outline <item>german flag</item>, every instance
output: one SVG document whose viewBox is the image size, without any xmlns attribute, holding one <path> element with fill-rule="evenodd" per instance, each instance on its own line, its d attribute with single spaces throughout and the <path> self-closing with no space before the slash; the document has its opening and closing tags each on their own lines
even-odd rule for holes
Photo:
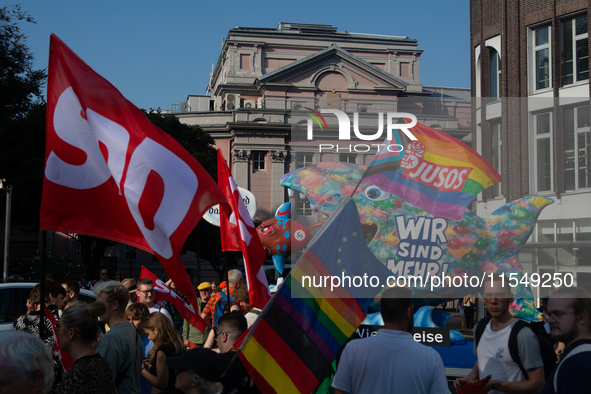
<svg viewBox="0 0 591 394">
<path fill-rule="evenodd" d="M 242 343 L 239 356 L 260 390 L 264 393 L 311 393 L 324 377 L 325 373 L 344 345 L 364 319 L 371 302 L 381 288 L 371 286 L 366 279 L 377 275 L 382 285 L 390 273 L 373 255 L 365 243 L 357 210 L 352 200 L 347 197 L 322 227 L 274 297 L 266 306 Z"/>
</svg>

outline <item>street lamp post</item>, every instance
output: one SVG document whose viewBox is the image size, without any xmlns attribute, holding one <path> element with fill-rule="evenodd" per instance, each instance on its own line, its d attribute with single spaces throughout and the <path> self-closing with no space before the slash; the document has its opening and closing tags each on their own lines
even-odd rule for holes
<svg viewBox="0 0 591 394">
<path fill-rule="evenodd" d="M 4 183 L 6 180 L 1 178 L 0 183 L 0 189 L 6 190 L 6 201 L 5 224 L 5 230 L 4 253 L 4 262 L 3 279 L 6 283 L 8 279 L 9 263 L 10 235 L 11 200 L 12 186 L 10 185 L 5 186 Z"/>
</svg>

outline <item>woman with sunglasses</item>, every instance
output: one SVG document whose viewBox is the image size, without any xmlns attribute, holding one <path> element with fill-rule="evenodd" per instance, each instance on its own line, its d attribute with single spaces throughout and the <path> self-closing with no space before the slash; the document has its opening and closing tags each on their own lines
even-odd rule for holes
<svg viewBox="0 0 591 394">
<path fill-rule="evenodd" d="M 71 355 L 74 365 L 65 373 L 60 390 L 62 394 L 77 393 L 116 393 L 115 383 L 112 378 L 111 369 L 107 361 L 95 351 L 95 344 L 99 327 L 98 317 L 105 313 L 105 306 L 101 303 L 95 302 L 91 304 L 77 303 L 66 308 L 55 328 L 59 339 L 61 348 Z"/>
<path fill-rule="evenodd" d="M 174 370 L 171 370 L 166 364 L 166 358 L 178 356 L 184 353 L 185 349 L 183 342 L 179 334 L 175 330 L 170 320 L 163 314 L 159 312 L 154 312 L 147 317 L 143 323 L 143 327 L 149 338 L 154 344 L 149 359 L 144 360 L 143 367 L 141 371 L 142 376 L 153 386 L 152 393 L 179 393 L 175 388 L 176 376 Z"/>
</svg>

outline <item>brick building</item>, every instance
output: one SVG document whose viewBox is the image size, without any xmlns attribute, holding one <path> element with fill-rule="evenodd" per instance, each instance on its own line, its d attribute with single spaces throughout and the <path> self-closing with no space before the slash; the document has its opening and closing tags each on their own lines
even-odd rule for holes
<svg viewBox="0 0 591 394">
<path fill-rule="evenodd" d="M 472 0 L 470 4 L 472 92 L 474 98 L 473 129 L 473 145 L 502 175 L 503 181 L 499 186 L 488 189 L 478 198 L 477 211 L 480 216 L 488 216 L 501 205 L 524 196 L 537 195 L 553 198 L 555 202 L 543 211 L 532 238 L 519 255 L 520 261 L 527 272 L 541 274 L 571 274 L 577 284 L 587 287 L 591 286 L 591 156 L 589 99 L 590 95 L 589 72 L 589 10 L 587 1 L 547 0 L 506 1 L 502 0 Z M 540 295 L 549 294 L 551 288 L 540 288 Z"/>
</svg>

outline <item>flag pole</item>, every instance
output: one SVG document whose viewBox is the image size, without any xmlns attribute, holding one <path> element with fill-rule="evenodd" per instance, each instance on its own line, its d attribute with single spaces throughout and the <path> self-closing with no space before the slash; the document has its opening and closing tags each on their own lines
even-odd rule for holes
<svg viewBox="0 0 591 394">
<path fill-rule="evenodd" d="M 44 338 L 44 332 L 45 308 L 45 283 L 46 271 L 46 267 L 47 239 L 47 230 L 41 230 L 41 269 L 40 292 L 40 309 L 39 334 L 40 338 Z"/>
<path fill-rule="evenodd" d="M 197 235 L 197 271 L 198 287 L 201 283 L 201 274 L 200 255 L 200 239 L 199 226 L 199 222 L 196 227 Z"/>
<path fill-rule="evenodd" d="M 365 176 L 370 167 L 369 165 L 364 172 L 364 173 L 361 177 L 359 181 L 350 196 L 350 197 L 354 197 L 353 196 L 358 188 L 360 184 Z M 378 153 L 379 151 L 379 146 L 378 148 Z M 380 146 L 385 144 L 383 143 Z"/>
<path fill-rule="evenodd" d="M 228 311 L 230 309 L 229 305 L 230 301 L 230 294 L 229 296 L 230 291 L 229 288 L 230 284 L 229 280 L 228 261 L 228 250 L 224 251 L 224 267 L 226 282 L 226 291 L 228 307 Z M 222 313 L 223 315 L 223 311 L 222 309 Z"/>
<path fill-rule="evenodd" d="M 363 176 L 362 176 L 357 184 L 354 189 L 350 196 L 352 198 L 360 184 L 363 179 Z"/>
</svg>

